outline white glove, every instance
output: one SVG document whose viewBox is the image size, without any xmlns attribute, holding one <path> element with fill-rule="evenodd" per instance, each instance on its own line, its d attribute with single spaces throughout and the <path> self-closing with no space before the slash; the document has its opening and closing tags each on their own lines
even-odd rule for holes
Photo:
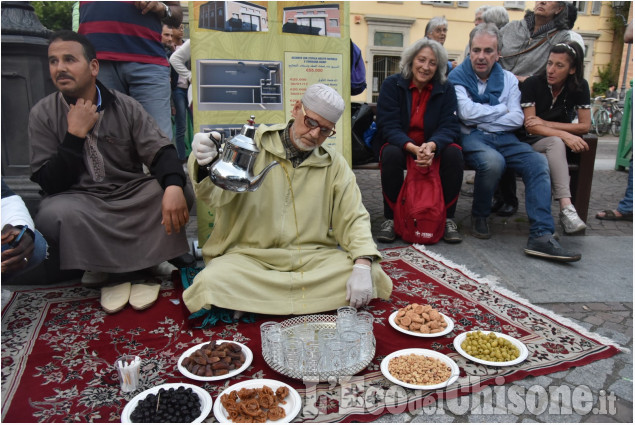
<svg viewBox="0 0 635 425">
<path fill-rule="evenodd" d="M 213 131 L 210 133 L 198 133 L 194 136 L 191 147 L 199 165 L 202 166 L 209 164 L 218 156 L 218 152 L 215 142 L 210 138 L 212 137 L 220 143 L 221 139 L 220 133 Z"/>
<path fill-rule="evenodd" d="M 369 303 L 372 297 L 372 284 L 371 267 L 363 264 L 354 264 L 352 273 L 347 282 L 347 291 L 346 300 L 350 302 L 350 306 L 357 308 L 359 308 Z"/>
</svg>

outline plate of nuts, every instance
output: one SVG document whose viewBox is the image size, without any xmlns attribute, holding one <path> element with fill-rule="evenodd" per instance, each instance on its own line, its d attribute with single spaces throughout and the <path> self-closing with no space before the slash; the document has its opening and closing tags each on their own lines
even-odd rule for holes
<svg viewBox="0 0 635 425">
<path fill-rule="evenodd" d="M 391 326 L 400 332 L 410 335 L 420 337 L 436 337 L 448 334 L 454 329 L 454 320 L 428 305 L 422 305 L 413 303 L 392 313 L 389 318 L 389 322 Z"/>
<path fill-rule="evenodd" d="M 182 354 L 178 361 L 178 369 L 182 374 L 191 379 L 201 381 L 212 381 L 225 379 L 238 374 L 245 370 L 251 363 L 253 359 L 253 353 L 246 345 L 233 341 L 217 340 L 199 344 L 189 349 Z"/>
<path fill-rule="evenodd" d="M 458 365 L 449 357 L 441 353 L 432 350 L 412 348 L 410 349 L 405 349 L 394 352 L 384 358 L 381 363 L 381 370 L 384 376 L 392 382 L 401 386 L 412 389 L 429 390 L 437 389 L 447 387 L 453 383 L 458 379 L 460 371 Z"/>
<path fill-rule="evenodd" d="M 528 349 L 522 342 L 510 336 L 496 332 L 479 331 L 465 332 L 455 337 L 453 344 L 458 353 L 473 362 L 491 366 L 503 367 L 518 364 L 525 360 L 528 356 Z"/>
</svg>

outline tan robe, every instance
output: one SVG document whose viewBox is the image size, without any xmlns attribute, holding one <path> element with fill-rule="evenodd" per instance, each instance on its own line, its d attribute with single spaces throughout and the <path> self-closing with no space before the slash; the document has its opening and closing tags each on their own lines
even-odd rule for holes
<svg viewBox="0 0 635 425">
<path fill-rule="evenodd" d="M 167 235 L 161 222 L 163 190 L 155 178 L 143 173 L 142 162 L 149 167 L 160 148 L 172 143 L 159 129 L 156 123 L 135 99 L 111 90 L 116 98 L 104 111 L 97 138 L 97 145 L 104 162 L 105 178 L 97 183 L 84 166 L 77 182 L 64 192 L 45 197 L 41 202 L 35 223 L 50 244 L 59 244 L 61 269 L 75 269 L 108 272 L 128 272 L 150 267 L 188 252 L 186 231 Z M 29 122 L 29 136 L 32 172 L 36 172 L 56 153 L 67 132 L 66 105 L 56 92 L 36 103 L 31 112 Z"/>
<path fill-rule="evenodd" d="M 256 192 L 236 193 L 217 188 L 208 177 L 194 185 L 198 202 L 203 202 L 215 209 L 215 223 L 210 237 L 203 247 L 203 253 L 207 266 L 195 278 L 193 284 L 182 295 L 191 313 L 212 306 L 268 314 L 303 314 L 327 311 L 348 304 L 346 300 L 346 283 L 352 271 L 353 260 L 360 256 L 373 256 L 381 258 L 371 235 L 369 214 L 364 207 L 354 174 L 342 156 L 329 148 L 319 147 L 295 170 L 285 156 L 278 131 L 284 129 L 284 124 L 269 127 L 259 126 L 255 137 L 261 151 L 255 163 L 254 172 L 259 173 L 266 165 L 275 160 L 283 164 L 273 168 Z M 373 297 L 389 298 L 392 288 L 391 281 L 375 260 L 372 267 Z M 192 154 L 188 162 L 190 175 L 196 175 L 199 166 Z M 293 186 L 291 191 L 285 169 Z"/>
</svg>

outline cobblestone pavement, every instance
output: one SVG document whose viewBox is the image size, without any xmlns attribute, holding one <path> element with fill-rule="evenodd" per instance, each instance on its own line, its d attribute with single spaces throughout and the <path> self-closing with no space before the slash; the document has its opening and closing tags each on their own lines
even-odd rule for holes
<svg viewBox="0 0 635 425">
<path fill-rule="evenodd" d="M 617 236 L 633 236 L 633 222 L 616 222 L 598 220 L 594 217 L 597 212 L 608 208 L 615 208 L 618 202 L 624 195 L 628 173 L 622 171 L 606 170 L 595 170 L 594 175 L 589 206 L 586 235 Z M 373 234 L 375 234 L 384 220 L 383 211 L 383 204 L 379 171 L 371 170 L 355 170 L 358 184 L 362 192 L 363 202 L 370 214 Z M 493 215 L 489 218 L 492 234 L 498 234 L 508 233 L 528 235 L 529 223 L 525 211 L 524 188 L 522 181 L 517 180 L 517 194 L 519 201 L 518 213 L 511 217 L 500 217 Z M 458 199 L 455 220 L 460 227 L 463 235 L 469 237 L 470 215 L 472 198 L 461 194 Z M 554 201 L 552 208 L 554 220 L 558 224 L 558 205 Z M 473 186 L 464 182 L 462 190 L 464 192 Z M 464 181 L 468 175 L 474 172 L 465 171 Z"/>
<path fill-rule="evenodd" d="M 631 260 L 630 288 L 625 288 L 623 302 L 603 302 L 601 289 L 585 302 L 568 303 L 564 302 L 535 304 L 570 320 L 589 331 L 610 339 L 631 351 L 621 353 L 611 358 L 594 362 L 588 365 L 542 376 L 526 378 L 509 385 L 491 387 L 480 396 L 465 396 L 452 403 L 438 404 L 414 411 L 385 415 L 375 422 L 554 422 L 633 422 L 633 357 L 632 353 L 633 339 L 632 267 Z M 586 236 L 627 237 L 632 248 L 633 226 L 632 222 L 616 222 L 602 221 L 595 218 L 596 211 L 615 207 L 624 194 L 628 173 L 607 168 L 599 169 L 596 162 L 588 215 Z M 362 191 L 363 201 L 370 214 L 373 233 L 377 232 L 383 220 L 383 205 L 379 172 L 370 170 L 355 170 L 357 181 Z M 523 183 L 518 180 L 518 196 L 520 204 L 517 214 L 509 218 L 490 216 L 490 226 L 493 234 L 528 235 L 529 223 L 525 212 Z M 470 214 L 472 197 L 461 195 L 458 201 L 455 219 L 464 238 L 469 238 Z M 593 397 L 593 403 L 581 406 L 575 396 L 563 398 L 561 402 L 547 400 L 546 394 L 552 394 L 556 389 L 566 394 L 570 390 L 572 394 L 584 390 L 590 391 Z M 600 140 L 597 159 L 614 160 L 617 144 L 616 139 Z M 510 391 L 519 388 L 526 390 L 526 406 L 516 407 L 510 401 Z M 539 409 L 529 404 L 531 390 L 543 397 L 543 405 Z M 555 222 L 558 222 L 558 207 L 555 202 L 552 207 Z M 380 244 L 380 248 L 405 244 L 399 240 L 392 244 Z M 464 177 L 463 192 L 471 187 L 465 180 L 470 172 L 466 172 Z M 492 237 L 492 243 L 503 243 L 501 237 Z"/>
<path fill-rule="evenodd" d="M 376 423 L 400 423 L 439 422 L 458 423 L 491 422 L 495 423 L 526 422 L 550 423 L 583 422 L 632 422 L 633 416 L 633 335 L 632 264 L 631 259 L 629 287 L 624 289 L 624 299 L 619 302 L 604 302 L 601 289 L 583 302 L 533 303 L 572 321 L 588 331 L 610 339 L 630 351 L 584 366 L 542 376 L 523 379 L 507 385 L 489 387 L 477 396 L 472 395 L 410 411 L 387 414 L 377 419 Z M 595 218 L 596 211 L 615 207 L 624 194 L 628 172 L 613 170 L 618 139 L 607 137 L 600 140 L 597 156 L 588 215 L 586 236 L 630 238 L 632 259 L 633 223 L 601 221 Z M 357 182 L 362 192 L 363 202 L 370 214 L 372 230 L 375 235 L 384 219 L 379 170 L 355 170 Z M 506 239 L 497 235 L 528 235 L 529 223 L 525 212 L 523 182 L 518 180 L 519 212 L 510 218 L 490 216 L 490 225 L 494 238 L 485 242 L 504 244 Z M 455 218 L 465 240 L 469 237 L 470 212 L 472 197 L 460 195 Z M 519 407 L 511 403 L 512 390 L 526 394 Z M 187 230 L 192 239 L 196 239 L 196 225 L 194 219 Z M 381 248 L 405 245 L 399 239 L 391 244 L 377 244 Z M 558 222 L 558 205 L 553 202 L 554 222 Z M 472 188 L 465 181 L 470 172 L 466 171 L 462 191 Z M 566 394 L 560 402 L 552 393 Z M 593 402 L 580 402 L 590 394 Z M 535 405 L 530 405 L 529 401 L 535 401 Z M 516 246 L 509 249 L 520 249 Z"/>
<path fill-rule="evenodd" d="M 533 303 L 566 318 L 589 331 L 610 339 L 630 351 L 584 366 L 542 376 L 523 379 L 508 385 L 490 387 L 479 394 L 461 397 L 453 402 L 444 402 L 410 411 L 386 414 L 377 419 L 376 423 L 404 423 L 435 422 L 459 423 L 490 422 L 498 423 L 523 422 L 553 423 L 580 422 L 632 422 L 633 416 L 633 331 L 632 266 L 630 262 L 630 285 L 621 302 L 603 302 L 602 290 L 584 302 Z M 608 137 L 600 140 L 597 156 L 588 215 L 586 236 L 628 237 L 632 248 L 633 226 L 632 222 L 617 222 L 601 221 L 595 218 L 596 211 L 615 207 L 624 194 L 628 172 L 613 170 L 618 139 Z M 355 170 L 357 182 L 362 192 L 363 202 L 370 215 L 373 234 L 377 232 L 383 220 L 383 205 L 379 170 Z M 518 180 L 519 212 L 510 218 L 490 216 L 490 228 L 495 237 L 487 242 L 505 244 L 504 238 L 497 235 L 528 235 L 529 223 L 525 212 L 523 182 Z M 469 234 L 470 214 L 472 197 L 460 195 L 455 218 L 464 238 L 472 238 Z M 511 404 L 512 390 L 526 394 L 520 406 Z M 377 244 L 381 248 L 405 245 L 399 239 L 391 244 Z M 191 239 L 196 238 L 196 228 L 194 220 L 188 229 Z M 553 202 L 554 222 L 558 223 L 558 205 Z M 471 172 L 467 171 L 464 177 L 463 192 L 472 187 L 464 181 Z M 566 394 L 559 403 L 553 392 Z M 591 403 L 579 401 L 590 394 L 593 398 Z M 530 405 L 529 400 L 537 400 L 535 406 Z M 546 394 L 551 394 L 551 401 Z"/>
</svg>

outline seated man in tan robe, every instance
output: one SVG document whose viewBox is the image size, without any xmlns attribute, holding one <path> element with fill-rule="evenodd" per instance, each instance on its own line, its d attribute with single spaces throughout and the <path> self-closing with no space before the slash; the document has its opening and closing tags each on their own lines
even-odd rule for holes
<svg viewBox="0 0 635 425">
<path fill-rule="evenodd" d="M 323 143 L 335 133 L 334 127 L 345 109 L 344 101 L 334 89 L 322 84 L 309 86 L 302 99 L 295 103 L 290 122 L 271 126 L 259 125 L 253 139 L 260 151 L 254 165 L 254 175 L 274 161 L 281 163 L 269 171 L 258 190 L 251 192 L 238 193 L 218 188 L 207 176 L 207 166 L 217 157 L 217 149 L 208 134 L 196 134 L 188 164 L 198 201 L 208 205 L 215 210 L 215 223 L 211 234 L 202 249 L 206 265 L 183 295 L 186 306 L 193 313 L 213 306 L 236 311 L 235 318 L 243 311 L 268 314 L 303 314 L 327 311 L 349 304 L 355 307 L 367 305 L 373 297 L 389 299 L 393 283 L 379 265 L 380 254 L 372 238 L 369 215 L 362 203 L 361 193 L 352 170 L 342 155 Z"/>
<path fill-rule="evenodd" d="M 189 251 L 184 225 L 189 221 L 189 207 L 193 201 L 193 195 L 173 144 L 139 103 L 130 97 L 109 89 L 96 80 L 100 68 L 93 47 L 86 38 L 71 31 L 59 31 L 51 36 L 48 52 L 50 75 L 58 91 L 44 98 L 32 108 L 29 120 L 29 138 L 31 157 L 32 180 L 40 185 L 45 193 L 35 220 L 37 226 L 59 257 L 59 268 L 85 270 L 82 282 L 86 284 L 107 283 L 110 273 L 122 273 L 150 268 L 156 274 L 165 274 L 171 267 L 165 262 Z M 151 175 L 143 173 L 142 163 L 149 167 Z M 189 206 L 183 189 L 189 192 Z"/>
</svg>

